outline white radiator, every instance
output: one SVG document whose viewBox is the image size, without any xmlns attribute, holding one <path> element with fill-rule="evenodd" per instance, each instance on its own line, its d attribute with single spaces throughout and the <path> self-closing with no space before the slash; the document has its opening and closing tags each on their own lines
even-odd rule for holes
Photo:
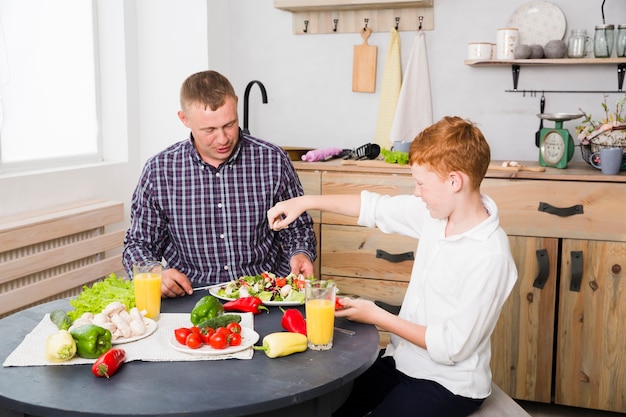
<svg viewBox="0 0 626 417">
<path fill-rule="evenodd" d="M 77 295 L 83 287 L 114 272 L 122 274 L 121 249 L 123 244 L 124 230 L 106 232 L 107 228 L 123 220 L 123 203 L 97 200 L 84 202 L 35 213 L 31 213 L 9 218 L 0 218 L 0 293 L 0 317 L 30 306 L 56 299 Z"/>
</svg>

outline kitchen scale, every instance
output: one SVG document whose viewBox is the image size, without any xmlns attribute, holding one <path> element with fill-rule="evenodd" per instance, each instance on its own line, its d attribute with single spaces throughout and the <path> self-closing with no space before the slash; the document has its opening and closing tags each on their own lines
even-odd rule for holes
<svg viewBox="0 0 626 417">
<path fill-rule="evenodd" d="M 539 164 L 544 167 L 567 168 L 567 164 L 573 156 L 575 148 L 575 144 L 573 138 L 567 129 L 563 129 L 563 122 L 580 118 L 584 114 L 576 113 L 541 113 L 536 116 L 542 119 L 556 122 L 554 128 L 542 128 L 540 132 L 539 151 Z"/>
</svg>

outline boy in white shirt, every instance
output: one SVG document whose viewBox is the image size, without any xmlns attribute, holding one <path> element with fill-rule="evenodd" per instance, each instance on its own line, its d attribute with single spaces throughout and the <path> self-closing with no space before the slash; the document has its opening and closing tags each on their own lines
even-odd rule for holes
<svg viewBox="0 0 626 417">
<path fill-rule="evenodd" d="M 480 130 L 472 123 L 458 117 L 445 117 L 415 137 L 409 151 L 409 163 L 416 186 L 414 195 L 387 196 L 365 191 L 359 195 L 303 196 L 278 203 L 268 211 L 268 222 L 275 231 L 286 227 L 305 210 L 321 210 L 357 217 L 360 225 L 377 228 L 386 233 L 396 233 L 420 239 L 410 280 L 399 315 L 393 315 L 368 300 L 341 298 L 340 302 L 345 308 L 336 312 L 336 316 L 374 325 L 392 333 L 390 343 L 372 367 L 355 380 L 352 395 L 332 416 L 400 417 L 405 416 L 467 416 L 477 409 L 491 392 L 490 338 L 504 303 L 517 280 L 517 271 L 511 255 L 507 236 L 500 227 L 497 208 L 492 199 L 480 193 L 480 185 L 490 163 L 490 149 Z"/>
</svg>

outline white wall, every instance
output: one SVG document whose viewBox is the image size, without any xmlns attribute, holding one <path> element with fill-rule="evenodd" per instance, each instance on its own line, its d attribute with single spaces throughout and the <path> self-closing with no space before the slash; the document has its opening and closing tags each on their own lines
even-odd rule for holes
<svg viewBox="0 0 626 417">
<path fill-rule="evenodd" d="M 363 43 L 359 34 L 293 35 L 291 14 L 274 8 L 271 0 L 125 0 L 126 21 L 120 30 L 126 33 L 125 56 L 126 79 L 109 73 L 109 81 L 127 85 L 125 101 L 113 114 L 107 115 L 105 128 L 128 140 L 128 149 L 119 150 L 126 158 L 110 158 L 115 164 L 73 170 L 0 178 L 0 217 L 82 199 L 101 197 L 125 202 L 127 208 L 141 168 L 148 157 L 174 142 L 186 137 L 187 133 L 177 117 L 179 88 L 185 77 L 208 67 L 222 72 L 230 78 L 240 96 L 240 111 L 246 84 L 253 79 L 261 80 L 267 88 L 269 103 L 263 105 L 256 86 L 251 95 L 249 128 L 253 134 L 281 145 L 323 147 L 333 146 L 354 147 L 373 140 L 379 93 L 352 93 L 351 86 L 353 45 Z M 539 98 L 503 92 L 512 88 L 511 67 L 474 68 L 463 65 L 467 42 L 495 40 L 496 29 L 505 26 L 509 17 L 524 0 L 500 0 L 495 8 L 493 0 L 435 0 L 435 29 L 426 33 L 433 98 L 434 120 L 446 115 L 458 115 L 472 119 L 480 125 L 491 146 L 493 159 L 537 160 L 534 135 L 538 127 Z M 616 65 L 603 66 L 575 66 L 522 67 L 519 89 L 613 90 L 617 88 Z M 568 28 L 584 28 L 593 34 L 593 27 L 601 22 L 600 1 L 552 0 L 565 13 Z M 594 114 L 600 114 L 601 94 L 546 94 L 546 112 L 576 112 L 579 107 Z M 380 85 L 389 37 L 388 33 L 373 33 L 368 42 L 378 47 L 378 89 Z M 606 23 L 626 23 L 626 1 L 607 1 L 605 7 Z M 401 32 L 402 59 L 406 64 L 415 32 Z M 573 130 L 574 122 L 567 122 L 565 126 Z"/>
<path fill-rule="evenodd" d="M 378 47 L 377 90 L 374 94 L 351 92 L 353 46 L 363 42 L 359 34 L 292 35 L 292 14 L 272 8 L 273 0 L 240 0 L 229 2 L 230 38 L 230 77 L 240 92 L 251 79 L 260 79 L 267 88 L 270 103 L 263 105 L 258 94 L 251 100 L 250 129 L 253 134 L 283 145 L 323 147 L 328 146 L 354 147 L 373 140 L 378 108 L 378 99 L 389 39 L 389 33 L 374 33 L 367 42 Z M 534 136 L 539 124 L 538 118 L 540 94 L 535 97 L 503 92 L 513 88 L 511 67 L 472 68 L 463 64 L 468 42 L 476 41 L 495 42 L 496 29 L 507 26 L 508 18 L 525 0 L 500 0 L 494 8 L 494 0 L 434 0 L 435 29 L 426 33 L 433 101 L 434 121 L 446 115 L 457 115 L 471 119 L 479 124 L 491 146 L 493 159 L 537 160 Z M 576 66 L 522 67 L 518 89 L 583 90 L 617 90 L 617 65 L 603 66 Z M 601 1 L 552 0 L 563 12 L 567 21 L 567 37 L 571 28 L 584 28 L 592 35 L 595 24 L 602 24 Z M 600 114 L 602 94 L 546 94 L 546 112 L 577 112 L 579 107 L 594 114 Z M 607 1 L 604 8 L 608 23 L 626 23 L 626 1 Z M 401 32 L 402 59 L 405 67 L 413 44 L 415 32 Z M 573 120 L 564 124 L 572 131 L 575 124 Z"/>
</svg>

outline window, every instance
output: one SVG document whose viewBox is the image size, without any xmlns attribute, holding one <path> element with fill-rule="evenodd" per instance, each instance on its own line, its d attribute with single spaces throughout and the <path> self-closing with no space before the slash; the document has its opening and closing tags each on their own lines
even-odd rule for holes
<svg viewBox="0 0 626 417">
<path fill-rule="evenodd" d="M 5 172 L 9 171 L 60 166 L 102 160 L 99 127 L 96 46 L 96 18 L 94 2 L 82 0 L 10 0 L 0 2 L 0 171 Z"/>
</svg>

